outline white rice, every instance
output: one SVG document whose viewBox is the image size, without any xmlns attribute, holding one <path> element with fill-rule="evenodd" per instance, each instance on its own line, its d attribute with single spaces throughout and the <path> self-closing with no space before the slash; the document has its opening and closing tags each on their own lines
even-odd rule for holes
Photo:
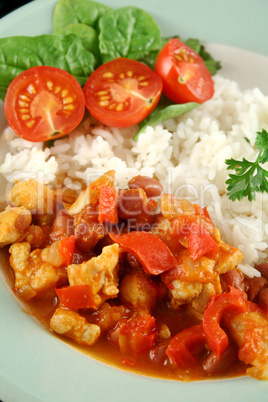
<svg viewBox="0 0 268 402">
<path fill-rule="evenodd" d="M 127 129 L 108 128 L 100 125 L 93 118 L 88 118 L 69 136 L 55 141 L 51 148 L 42 149 L 42 144 L 32 143 L 18 138 L 9 127 L 4 132 L 5 145 L 7 153 L 0 169 L 3 176 L 9 181 L 21 178 L 34 177 L 48 183 L 61 184 L 78 190 L 83 182 L 88 184 L 104 172 L 111 169 L 116 170 L 116 184 L 125 188 L 129 179 L 138 174 L 157 177 L 163 184 L 166 192 L 185 197 L 201 206 L 206 206 L 215 224 L 220 230 L 224 241 L 237 247 L 243 252 L 244 258 L 240 268 L 248 276 L 258 275 L 258 271 L 253 268 L 254 264 L 262 261 L 267 257 L 268 229 L 268 194 L 257 194 L 256 201 L 250 202 L 246 200 L 231 202 L 226 195 L 226 180 L 228 176 L 225 161 L 228 158 L 255 160 L 257 152 L 254 146 L 257 131 L 268 130 L 268 97 L 264 96 L 259 89 L 241 91 L 235 82 L 216 75 L 214 79 L 215 83 L 215 95 L 211 100 L 183 116 L 163 122 L 154 128 L 150 127 L 134 143 L 133 138 L 138 129 L 137 125 Z"/>
</svg>

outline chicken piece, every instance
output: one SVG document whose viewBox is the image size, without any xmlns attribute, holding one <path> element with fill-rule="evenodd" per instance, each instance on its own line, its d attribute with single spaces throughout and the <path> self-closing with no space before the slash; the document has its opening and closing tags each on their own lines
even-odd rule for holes
<svg viewBox="0 0 268 402">
<path fill-rule="evenodd" d="M 198 296 L 193 299 L 191 303 L 192 310 L 191 308 L 191 310 L 197 317 L 202 318 L 202 316 L 205 310 L 206 306 L 212 297 L 216 295 L 217 294 L 221 294 L 222 292 L 221 283 L 218 275 L 212 283 L 206 283 L 202 285 L 202 289 Z"/>
<path fill-rule="evenodd" d="M 154 224 L 152 225 L 151 232 L 156 236 L 160 238 L 171 250 L 175 255 L 179 250 L 183 249 L 183 247 L 178 239 L 178 238 L 173 235 L 172 236 L 171 225 L 171 221 L 160 214 L 156 218 Z"/>
<path fill-rule="evenodd" d="M 109 303 L 105 302 L 98 310 L 92 313 L 87 317 L 89 322 L 93 323 L 100 326 L 102 332 L 104 331 L 106 332 L 114 328 L 121 319 L 125 319 L 130 318 L 132 312 L 128 308 L 123 305 L 117 306 L 111 306 Z"/>
<path fill-rule="evenodd" d="M 169 220 L 173 220 L 174 219 L 180 215 L 195 215 L 196 212 L 194 207 L 192 203 L 186 199 L 184 198 L 179 199 L 175 196 L 171 194 L 164 194 L 166 193 L 162 194 L 160 200 L 160 204 L 161 212 L 164 217 Z"/>
<path fill-rule="evenodd" d="M 72 339 L 80 344 L 89 345 L 93 345 L 97 341 L 101 334 L 101 330 L 99 326 L 94 324 L 88 323 L 85 318 L 81 316 L 76 312 L 60 308 L 57 308 L 52 317 L 50 321 L 50 328 L 56 333 L 67 337 Z"/>
<path fill-rule="evenodd" d="M 243 256 L 242 252 L 238 249 L 223 242 L 222 242 L 217 259 L 217 261 L 216 265 L 214 269 L 216 273 L 222 274 L 227 272 L 236 268 L 238 264 L 242 261 L 243 257 Z"/>
<path fill-rule="evenodd" d="M 190 283 L 197 282 L 204 283 L 208 283 L 214 280 L 217 274 L 214 271 L 215 266 L 216 262 L 213 258 L 209 258 L 205 256 L 203 256 L 196 260 L 193 260 L 191 257 L 188 249 L 183 249 L 177 257 L 177 263 L 176 267 L 165 272 L 161 275 L 162 281 L 166 284 L 171 283 L 174 279 L 178 279 L 186 281 Z"/>
<path fill-rule="evenodd" d="M 18 181 L 8 193 L 7 196 L 7 200 L 12 204 L 18 207 L 24 207 L 32 212 L 32 214 L 45 215 L 51 215 L 55 212 L 56 202 L 56 198 L 53 191 L 45 185 L 42 184 L 33 179 L 30 179 L 26 181 Z"/>
<path fill-rule="evenodd" d="M 253 366 L 247 369 L 247 374 L 260 380 L 268 380 L 268 319 L 258 312 L 248 312 L 236 316 L 231 319 L 231 324 L 229 328 L 231 336 L 236 342 L 239 348 L 238 358 L 247 365 Z"/>
<path fill-rule="evenodd" d="M 22 207 L 21 208 L 17 207 L 12 207 L 14 208 L 7 207 L 4 211 L 0 213 L 0 247 L 3 247 L 8 244 L 14 243 L 21 240 L 27 232 L 31 223 L 32 219 L 31 213 L 26 209 Z"/>
<path fill-rule="evenodd" d="M 156 302 L 157 296 L 157 288 L 154 282 L 143 272 L 133 271 L 126 275 L 123 279 L 120 284 L 120 298 L 125 305 L 132 307 L 136 310 L 147 312 L 150 312 L 154 306 Z"/>
<path fill-rule="evenodd" d="M 192 283 L 177 279 L 173 281 L 171 286 L 170 291 L 172 298 L 170 302 L 170 304 L 171 308 L 175 310 L 177 309 L 182 305 L 186 303 L 189 303 L 200 294 L 202 290 L 203 284 L 199 282 L 192 282 Z"/>
<path fill-rule="evenodd" d="M 74 215 L 80 213 L 83 209 L 89 205 L 96 206 L 99 200 L 100 190 L 103 185 L 113 187 L 115 179 L 115 170 L 110 170 L 101 176 L 96 180 L 89 185 L 79 196 L 76 200 L 68 209 L 68 213 L 73 216 Z"/>
<path fill-rule="evenodd" d="M 40 295 L 44 292 L 49 289 L 55 288 L 59 282 L 66 283 L 66 272 L 64 268 L 52 266 L 52 264 L 42 260 L 42 254 L 45 250 L 37 249 L 31 252 L 31 247 L 29 243 L 25 242 L 21 243 L 16 243 L 11 246 L 9 250 L 10 254 L 10 264 L 14 272 L 15 278 L 15 288 L 17 292 L 23 299 L 27 301 L 35 297 Z"/>
<path fill-rule="evenodd" d="M 110 298 L 116 297 L 119 291 L 118 286 L 119 281 L 117 273 L 119 268 L 118 262 L 119 260 L 119 244 L 112 244 L 112 245 L 104 247 L 100 255 L 80 264 L 72 264 L 67 267 L 68 278 L 71 286 L 78 285 L 90 285 L 96 307 L 100 306 L 104 301 Z"/>
</svg>

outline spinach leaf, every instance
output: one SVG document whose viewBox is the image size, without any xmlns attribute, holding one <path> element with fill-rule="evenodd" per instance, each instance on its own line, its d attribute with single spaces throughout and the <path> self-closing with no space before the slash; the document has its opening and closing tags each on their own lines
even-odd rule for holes
<svg viewBox="0 0 268 402">
<path fill-rule="evenodd" d="M 144 63 L 150 67 L 152 69 L 154 69 L 155 63 L 160 50 L 165 46 L 165 44 L 172 38 L 168 37 L 170 38 L 161 38 L 160 47 L 159 49 L 151 51 L 151 52 L 147 54 L 142 58 L 138 60 Z"/>
<path fill-rule="evenodd" d="M 90 26 L 85 24 L 79 23 L 75 23 L 63 27 L 53 34 L 66 35 L 71 33 L 75 34 L 80 37 L 82 43 L 86 50 L 90 51 L 95 57 L 97 61 L 100 57 L 99 46 L 98 34 L 96 30 Z"/>
<path fill-rule="evenodd" d="M 98 23 L 99 18 L 111 8 L 101 3 L 89 0 L 59 0 L 56 5 L 54 9 L 53 18 L 53 27 L 55 32 L 64 26 L 74 23 L 83 23 L 91 26 L 96 28 Z"/>
<path fill-rule="evenodd" d="M 169 119 L 177 117 L 194 109 L 200 105 L 194 102 L 191 102 L 183 104 L 177 104 L 173 103 L 167 99 L 163 94 L 159 103 L 149 116 L 140 123 L 140 128 L 138 132 L 134 137 L 134 141 L 136 141 L 139 135 L 145 131 L 147 126 L 155 126 L 159 123 Z"/>
<path fill-rule="evenodd" d="M 31 67 L 41 65 L 45 65 L 57 67 L 67 71 L 73 75 L 83 86 L 87 79 L 94 69 L 95 59 L 92 53 L 86 50 L 78 36 L 73 34 L 63 36 L 53 35 L 42 35 L 34 37 L 16 36 L 4 38 L 0 38 L 0 99 L 4 99 L 8 86 L 13 79 L 21 72 Z"/>
<path fill-rule="evenodd" d="M 203 59 L 211 75 L 215 75 L 218 70 L 221 69 L 221 63 L 218 61 L 214 60 L 212 56 L 206 51 L 204 45 L 202 45 L 198 39 L 189 38 L 189 39 L 185 41 L 185 43 L 200 55 Z"/>
<path fill-rule="evenodd" d="M 99 23 L 99 45 L 103 63 L 118 57 L 125 57 L 139 60 L 143 60 L 145 56 L 155 51 L 159 51 L 161 47 L 161 36 L 160 29 L 152 17 L 145 11 L 133 6 L 124 7 L 109 11 L 100 18 Z"/>
</svg>

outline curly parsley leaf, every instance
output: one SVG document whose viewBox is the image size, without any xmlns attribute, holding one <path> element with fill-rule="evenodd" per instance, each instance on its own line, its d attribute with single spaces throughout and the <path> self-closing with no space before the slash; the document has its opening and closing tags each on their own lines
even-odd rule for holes
<svg viewBox="0 0 268 402">
<path fill-rule="evenodd" d="M 229 174 L 229 178 L 226 180 L 227 188 L 227 194 L 230 200 L 234 201 L 237 200 L 241 201 L 243 198 L 247 197 L 249 201 L 255 200 L 257 191 L 258 193 L 268 192 L 268 172 L 262 165 L 268 161 L 268 134 L 266 130 L 262 129 L 262 131 L 257 133 L 255 144 L 259 152 L 255 161 L 251 162 L 243 158 L 242 161 L 238 161 L 232 158 L 225 161 L 227 165 L 227 170 L 234 170 L 236 174 Z"/>
</svg>

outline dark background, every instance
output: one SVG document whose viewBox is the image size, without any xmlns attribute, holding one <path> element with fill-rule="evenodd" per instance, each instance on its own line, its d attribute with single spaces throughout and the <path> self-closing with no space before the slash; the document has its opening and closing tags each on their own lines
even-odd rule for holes
<svg viewBox="0 0 268 402">
<path fill-rule="evenodd" d="M 10 12 L 25 4 L 30 2 L 30 0 L 0 0 L 0 18 L 4 16 Z"/>
</svg>

